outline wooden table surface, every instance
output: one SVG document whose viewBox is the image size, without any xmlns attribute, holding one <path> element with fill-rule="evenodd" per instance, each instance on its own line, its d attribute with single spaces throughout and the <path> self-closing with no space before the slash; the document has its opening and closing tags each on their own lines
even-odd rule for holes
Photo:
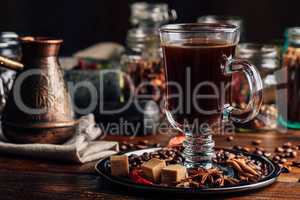
<svg viewBox="0 0 300 200">
<path fill-rule="evenodd" d="M 94 199 L 159 199 L 163 198 L 154 194 L 145 194 L 127 190 L 110 184 L 105 181 L 98 176 L 94 169 L 95 162 L 84 164 L 56 163 L 52 161 L 47 161 L 47 157 L 43 160 L 36 160 L 28 158 L 23 158 L 12 156 L 0 155 L 0 200 L 10 199 L 13 200 L 19 199 L 24 200 L 45 200 L 49 199 L 53 200 L 62 199 L 74 200 L 81 199 L 87 200 Z M 300 199 L 300 184 L 298 181 L 300 177 L 300 169 L 293 169 L 291 173 L 281 175 L 276 183 L 269 187 L 252 193 L 246 193 L 242 194 L 218 197 L 218 198 L 241 199 Z M 235 145 L 251 146 L 251 141 L 255 139 L 262 139 L 262 147 L 269 151 L 273 151 L 275 147 L 281 145 L 285 142 L 289 141 L 295 144 L 300 144 L 300 132 L 291 132 L 285 134 L 272 132 L 258 133 L 245 133 L 235 134 L 235 139 L 230 142 L 226 141 L 226 136 L 215 136 L 216 143 L 218 147 L 231 147 Z M 134 141 L 147 139 L 150 141 L 166 143 L 170 136 L 166 135 L 155 135 L 157 136 L 137 137 Z M 129 137 L 108 137 L 109 140 L 129 140 Z M 163 199 L 187 199 L 183 197 L 168 196 Z M 298 151 L 298 159 L 300 159 L 299 153 Z"/>
</svg>

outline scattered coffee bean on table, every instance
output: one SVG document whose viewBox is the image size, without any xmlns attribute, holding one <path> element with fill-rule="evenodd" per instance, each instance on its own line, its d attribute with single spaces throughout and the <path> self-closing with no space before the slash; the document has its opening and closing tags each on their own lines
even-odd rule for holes
<svg viewBox="0 0 300 200">
<path fill-rule="evenodd" d="M 282 169 L 283 174 L 284 173 L 288 173 L 291 172 L 291 167 L 289 166 L 283 166 Z"/>
<path fill-rule="evenodd" d="M 262 141 L 258 139 L 257 140 L 253 140 L 252 143 L 254 145 L 260 145 Z"/>
<path fill-rule="evenodd" d="M 265 153 L 265 149 L 262 147 L 255 147 L 255 149 L 261 151 Z"/>
<path fill-rule="evenodd" d="M 293 161 L 292 164 L 292 166 L 299 167 L 300 167 L 300 161 Z"/>
<path fill-rule="evenodd" d="M 264 155 L 266 157 L 270 158 L 272 155 L 270 152 L 264 152 L 263 156 Z"/>
<path fill-rule="evenodd" d="M 240 150 L 238 151 L 242 150 L 243 147 L 236 145 L 233 147 L 235 150 Z"/>
<path fill-rule="evenodd" d="M 264 153 L 263 152 L 259 150 L 255 150 L 253 153 L 257 155 L 263 155 Z"/>
<path fill-rule="evenodd" d="M 281 147 L 277 147 L 275 150 L 275 152 L 282 153 L 284 152 L 284 149 Z"/>
<path fill-rule="evenodd" d="M 292 143 L 288 142 L 287 142 L 283 144 L 283 148 L 291 148 L 292 147 Z"/>
<path fill-rule="evenodd" d="M 242 151 L 244 151 L 248 153 L 250 153 L 250 148 L 248 147 L 244 147 L 243 146 Z"/>
<path fill-rule="evenodd" d="M 234 140 L 234 137 L 233 136 L 229 136 L 225 139 L 228 141 L 229 141 L 229 142 Z"/>
</svg>

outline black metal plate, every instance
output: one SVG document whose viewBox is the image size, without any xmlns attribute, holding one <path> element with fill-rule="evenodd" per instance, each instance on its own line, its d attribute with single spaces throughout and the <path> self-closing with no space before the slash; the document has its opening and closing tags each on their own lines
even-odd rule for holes
<svg viewBox="0 0 300 200">
<path fill-rule="evenodd" d="M 281 171 L 280 167 L 275 163 L 265 157 L 246 153 L 242 152 L 245 156 L 249 156 L 253 159 L 258 160 L 267 165 L 270 173 L 264 178 L 259 181 L 255 183 L 239 185 L 232 186 L 228 186 L 213 188 L 186 188 L 170 187 L 166 187 L 155 185 L 146 185 L 138 184 L 127 178 L 117 177 L 111 176 L 110 171 L 109 162 L 109 158 L 101 160 L 97 163 L 95 167 L 97 172 L 105 179 L 112 183 L 146 192 L 169 192 L 173 194 L 175 193 L 180 194 L 189 194 L 187 195 L 196 194 L 211 195 L 224 194 L 235 193 L 256 190 L 270 185 L 275 182 L 278 176 L 280 175 Z M 140 155 L 145 152 L 151 152 L 161 149 L 159 148 L 152 148 L 150 149 L 134 151 L 125 154 L 127 155 L 134 154 Z M 226 151 L 233 152 L 237 153 L 239 151 L 225 149 Z"/>
</svg>

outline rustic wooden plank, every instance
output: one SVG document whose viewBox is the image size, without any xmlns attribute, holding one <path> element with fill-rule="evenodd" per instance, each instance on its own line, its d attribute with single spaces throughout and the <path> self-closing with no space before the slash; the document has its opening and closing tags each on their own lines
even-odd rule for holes
<svg viewBox="0 0 300 200">
<path fill-rule="evenodd" d="M 259 190 L 261 191 L 250 193 L 245 193 L 240 195 L 240 196 L 233 197 L 230 199 L 239 199 L 237 200 L 249 199 L 253 200 L 264 199 L 273 200 L 278 199 L 282 199 L 289 200 L 287 199 L 294 200 L 299 199 L 300 195 L 300 184 L 298 183 L 286 183 L 276 182 L 278 183 L 274 183 L 272 186 Z"/>
<path fill-rule="evenodd" d="M 19 157 L 7 155 L 0 155 L 0 170 L 22 171 L 26 172 L 27 171 L 45 172 L 62 173 L 85 173 L 83 174 L 92 173 L 90 174 L 95 173 L 94 168 L 96 162 L 92 162 L 84 164 L 74 163 L 66 163 L 51 161 L 47 161 L 47 159 L 43 160 L 32 159 L 30 158 Z"/>
<path fill-rule="evenodd" d="M 124 194 L 116 194 L 110 190 L 107 184 L 98 180 L 98 177 L 94 175 L 85 175 L 63 174 L 43 173 L 21 172 L 9 172 L 0 173 L 0 198 L 4 200 L 8 199 L 37 200 L 42 199 L 46 200 L 69 199 L 75 200 L 80 199 L 87 199 L 85 200 L 94 199 L 132 199 Z"/>
<path fill-rule="evenodd" d="M 179 199 L 188 198 L 185 196 L 180 196 L 169 194 L 165 197 L 164 194 L 158 194 L 152 193 L 152 194 L 119 188 L 104 181 L 95 175 L 86 175 L 62 174 L 34 172 L 12 172 L 8 171 L 4 173 L 0 173 L 0 190 L 1 200 L 9 200 L 16 199 L 29 200 L 42 199 L 46 200 L 73 199 L 71 200 L 83 199 L 87 200 L 94 199 L 118 199 L 122 200 L 151 198 L 156 199 L 160 198 L 169 199 Z M 282 183 L 278 182 L 272 186 L 254 193 L 243 193 L 236 195 L 222 195 L 223 199 L 225 197 L 235 199 L 276 199 L 280 198 L 289 199 L 298 199 L 300 195 L 300 184 L 296 183 Z M 189 196 L 188 199 L 199 199 L 199 197 L 194 198 Z"/>
<path fill-rule="evenodd" d="M 95 162 L 85 164 L 59 163 L 43 160 L 37 160 L 12 156 L 0 155 L 0 199 L 20 199 L 24 200 L 45 199 L 73 199 L 71 200 L 82 199 L 145 199 L 145 197 L 157 199 L 158 195 L 139 193 L 133 191 L 129 192 L 123 188 L 117 188 L 104 181 L 95 174 L 94 167 Z M 262 139 L 262 146 L 269 151 L 273 151 L 275 147 L 289 141 L 295 144 L 300 144 L 300 132 L 291 131 L 287 134 L 282 134 L 274 132 L 264 133 L 249 133 L 235 134 L 235 139 L 230 142 L 226 141 L 226 136 L 214 136 L 218 147 L 232 148 L 235 145 L 247 146 L 252 147 L 251 141 L 257 139 Z M 300 178 L 300 169 L 293 169 L 291 173 L 281 175 L 277 183 L 263 190 L 253 193 L 240 194 L 237 196 L 225 196 L 234 199 L 276 199 L 280 198 L 289 199 L 298 199 L 300 195 L 300 183 L 297 183 L 297 178 Z M 112 140 L 124 141 L 123 140 L 135 142 L 146 139 L 152 142 L 159 142 L 166 144 L 171 135 L 155 135 L 157 136 L 137 137 L 132 139 L 125 137 L 109 136 L 105 139 Z M 299 154 L 297 159 L 300 159 Z"/>
<path fill-rule="evenodd" d="M 42 172 L 65 173 L 95 173 L 94 168 L 95 162 L 85 163 L 87 164 L 82 164 L 66 163 L 43 160 L 39 160 L 27 158 L 18 157 L 5 155 L 0 155 L 0 169 L 18 171 L 38 171 Z M 262 139 L 262 147 L 269 151 L 273 152 L 275 147 L 279 146 L 288 141 L 291 141 L 296 144 L 300 144 L 300 137 L 296 134 L 294 134 L 299 132 L 292 132 L 288 134 L 282 134 L 272 132 L 268 133 L 261 133 L 251 134 L 245 133 L 235 134 L 235 139 L 230 142 L 226 141 L 226 136 L 213 136 L 216 141 L 216 147 L 231 148 L 235 145 L 238 145 L 252 147 L 251 141 L 257 139 Z M 138 137 L 132 138 L 124 136 L 109 136 L 105 139 L 111 140 L 126 141 L 135 142 L 146 139 L 154 143 L 159 142 L 163 144 L 167 143 L 171 135 L 156 135 L 154 136 Z M 300 152 L 297 158 L 300 159 Z M 299 170 L 295 173 L 300 174 Z"/>
</svg>

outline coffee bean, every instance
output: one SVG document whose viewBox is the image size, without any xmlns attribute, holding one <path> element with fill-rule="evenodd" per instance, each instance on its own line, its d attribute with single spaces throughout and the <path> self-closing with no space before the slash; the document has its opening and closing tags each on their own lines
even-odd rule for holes
<svg viewBox="0 0 300 200">
<path fill-rule="evenodd" d="M 226 158 L 226 159 L 230 159 L 235 158 L 235 154 L 231 153 L 226 151 L 224 154 Z"/>
<path fill-rule="evenodd" d="M 228 141 L 229 141 L 229 142 L 234 140 L 234 137 L 233 136 L 229 136 L 225 139 Z"/>
<path fill-rule="evenodd" d="M 138 165 L 135 161 L 131 163 L 132 167 L 136 167 Z"/>
<path fill-rule="evenodd" d="M 135 161 L 134 160 L 134 158 L 132 157 L 130 157 L 128 158 L 129 162 Z"/>
<path fill-rule="evenodd" d="M 167 151 L 166 154 L 168 157 L 173 157 L 175 154 L 175 152 L 173 151 Z"/>
<path fill-rule="evenodd" d="M 145 152 L 144 154 L 143 152 L 142 158 L 145 162 L 146 161 L 150 160 L 150 156 L 149 153 Z"/>
<path fill-rule="evenodd" d="M 290 154 L 290 157 L 293 158 L 297 157 L 297 152 L 296 151 L 292 151 Z"/>
<path fill-rule="evenodd" d="M 291 170 L 291 168 L 287 166 L 283 166 L 281 169 L 282 173 L 289 173 Z"/>
<path fill-rule="evenodd" d="M 270 152 L 266 152 L 263 154 L 265 157 L 269 157 L 267 158 L 271 157 L 272 154 Z"/>
<path fill-rule="evenodd" d="M 260 145 L 262 141 L 258 139 L 257 140 L 253 140 L 252 143 L 254 145 Z"/>
<path fill-rule="evenodd" d="M 182 162 L 178 160 L 175 160 L 176 164 L 182 164 Z"/>
<path fill-rule="evenodd" d="M 285 152 L 284 151 L 284 149 L 282 147 L 278 147 L 274 150 L 279 153 Z"/>
<path fill-rule="evenodd" d="M 139 156 L 134 159 L 136 162 L 139 162 L 143 159 Z"/>
<path fill-rule="evenodd" d="M 259 150 L 255 150 L 254 153 L 255 154 L 259 155 L 263 155 L 263 152 Z"/>
<path fill-rule="evenodd" d="M 159 143 L 157 143 L 153 145 L 155 148 L 160 148 L 161 146 L 161 144 Z"/>
<path fill-rule="evenodd" d="M 273 157 L 274 162 L 275 161 L 279 161 L 281 159 L 280 156 L 277 155 Z"/>
<path fill-rule="evenodd" d="M 233 148 L 236 150 L 242 150 L 242 147 L 240 146 L 235 145 Z"/>
<path fill-rule="evenodd" d="M 295 150 L 299 150 L 299 147 L 297 146 L 293 146 L 292 149 Z"/>
<path fill-rule="evenodd" d="M 282 147 L 284 148 L 288 148 L 292 147 L 292 143 L 288 142 L 284 143 Z"/>
<path fill-rule="evenodd" d="M 141 145 L 148 145 L 149 143 L 149 141 L 147 140 L 142 140 L 144 141 L 139 141 L 138 144 Z"/>
<path fill-rule="evenodd" d="M 145 162 L 141 159 L 142 160 L 139 160 L 138 164 L 141 165 Z"/>
<path fill-rule="evenodd" d="M 248 153 L 250 152 L 250 148 L 248 147 L 244 147 L 243 146 L 242 151 L 244 151 Z"/>
<path fill-rule="evenodd" d="M 293 161 L 292 164 L 293 166 L 300 167 L 300 161 L 299 160 L 297 161 Z"/>
<path fill-rule="evenodd" d="M 140 157 L 136 154 L 131 154 L 130 156 L 134 158 Z"/>
<path fill-rule="evenodd" d="M 167 155 L 163 153 L 164 154 L 159 154 L 161 160 L 162 159 L 167 159 L 169 157 Z"/>
<path fill-rule="evenodd" d="M 281 158 L 279 162 L 282 164 L 283 164 L 287 162 L 287 159 L 283 158 Z"/>
<path fill-rule="evenodd" d="M 145 156 L 149 156 L 149 153 L 147 152 L 145 152 L 141 155 Z"/>
<path fill-rule="evenodd" d="M 127 151 L 128 150 L 127 146 L 123 144 L 123 145 L 120 146 L 120 150 L 123 151 Z"/>
<path fill-rule="evenodd" d="M 260 151 L 265 152 L 265 149 L 261 147 L 256 147 L 255 149 Z"/>
<path fill-rule="evenodd" d="M 290 153 L 294 151 L 290 148 L 286 148 L 285 151 L 286 153 Z"/>
<path fill-rule="evenodd" d="M 277 155 L 281 158 L 287 158 L 289 155 L 290 154 L 284 153 L 278 153 Z"/>
<path fill-rule="evenodd" d="M 158 150 L 157 153 L 160 154 L 164 153 L 165 152 L 164 149 L 160 149 L 162 150 Z"/>
</svg>

